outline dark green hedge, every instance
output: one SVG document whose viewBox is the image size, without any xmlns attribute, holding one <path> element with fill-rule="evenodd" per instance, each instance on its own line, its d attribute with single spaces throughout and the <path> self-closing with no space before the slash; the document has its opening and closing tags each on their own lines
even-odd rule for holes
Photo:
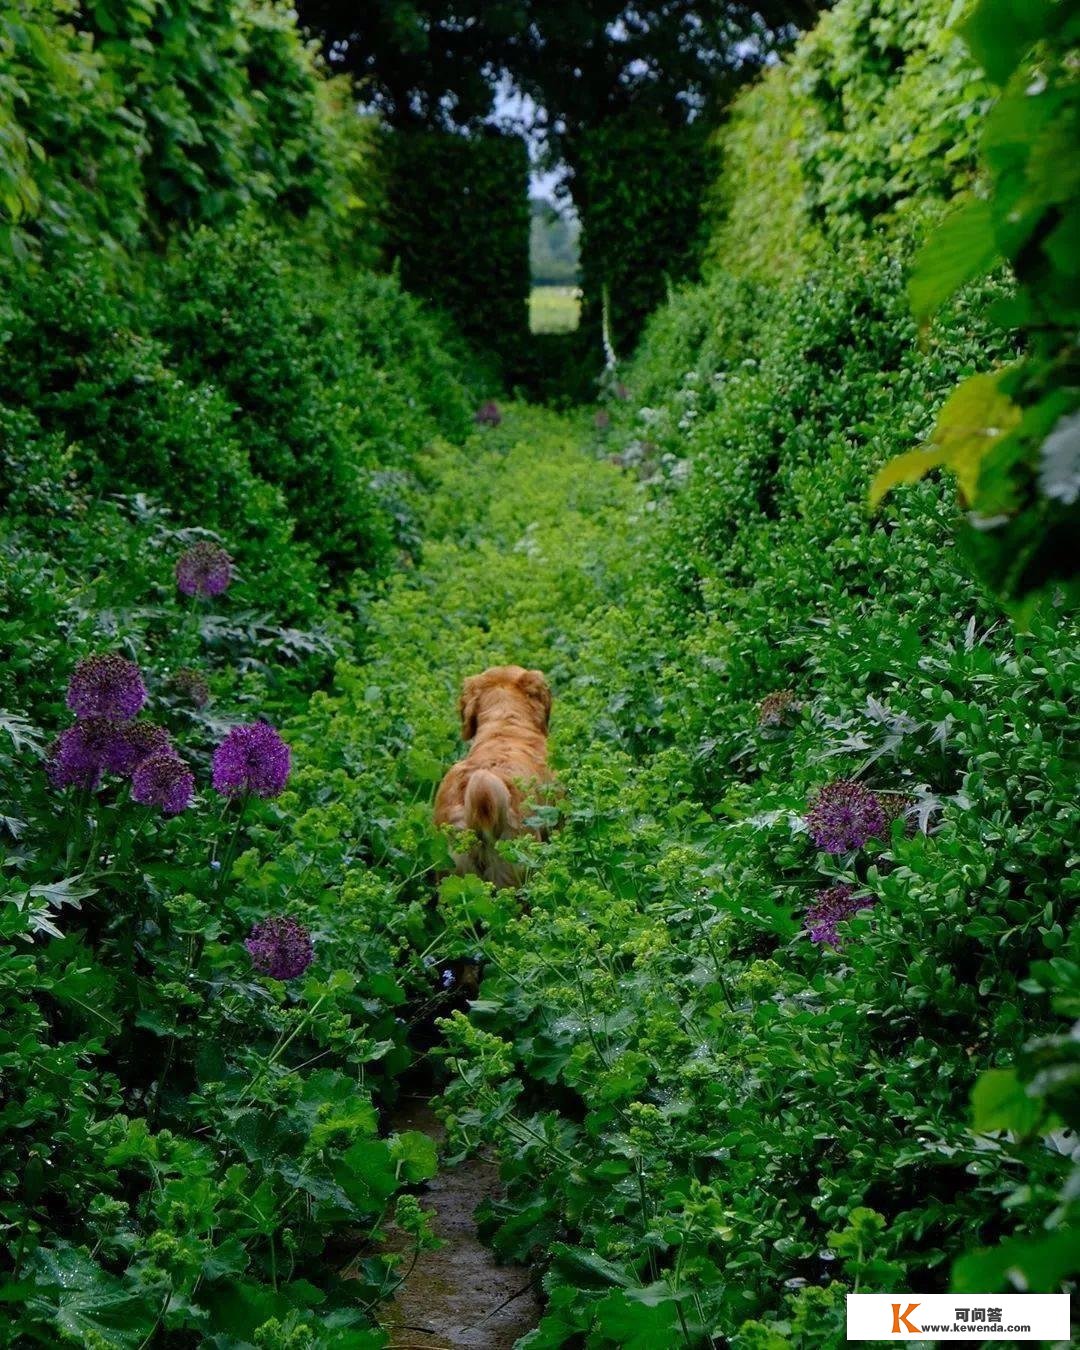
<svg viewBox="0 0 1080 1350">
<path fill-rule="evenodd" d="M 490 131 L 474 139 L 428 131 L 395 131 L 387 136 L 383 153 L 386 177 L 386 233 L 389 256 L 398 264 L 404 288 L 450 313 L 465 335 L 481 346 L 495 351 L 523 338 L 527 330 L 529 207 L 527 196 L 528 158 L 524 140 Z"/>
<path fill-rule="evenodd" d="M 653 121 L 609 123 L 587 134 L 574 184 L 574 198 L 583 223 L 581 262 L 583 289 L 582 328 L 599 332 L 604 290 L 609 294 L 612 338 L 618 355 L 626 355 L 637 340 L 646 318 L 663 300 L 672 283 L 692 278 L 697 272 L 703 244 L 702 201 L 711 176 L 706 133 L 699 127 L 666 128 Z"/>
</svg>

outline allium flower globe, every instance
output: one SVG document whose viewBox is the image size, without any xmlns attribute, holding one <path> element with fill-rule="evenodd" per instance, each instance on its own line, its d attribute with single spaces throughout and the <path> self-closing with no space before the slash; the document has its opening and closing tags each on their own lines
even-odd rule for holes
<svg viewBox="0 0 1080 1350">
<path fill-rule="evenodd" d="M 171 747 L 171 741 L 168 731 L 149 721 L 132 721 L 117 725 L 105 754 L 104 765 L 110 772 L 123 776 L 129 776 L 142 761 L 153 755 L 168 751 Z"/>
<path fill-rule="evenodd" d="M 275 979 L 288 980 L 301 976 L 313 960 L 313 945 L 309 931 L 296 919 L 285 916 L 271 916 L 254 925 L 245 945 L 257 970 Z"/>
<path fill-rule="evenodd" d="M 815 902 L 807 911 L 805 918 L 807 930 L 812 941 L 819 944 L 826 944 L 838 947 L 842 945 L 838 932 L 838 924 L 852 917 L 859 911 L 873 905 L 876 901 L 874 897 L 866 895 L 857 895 L 853 887 L 844 882 L 817 892 Z"/>
<path fill-rule="evenodd" d="M 894 820 L 908 821 L 917 804 L 913 796 L 900 792 L 880 793 L 879 798 L 886 817 L 886 824 L 891 825 Z"/>
<path fill-rule="evenodd" d="M 51 748 L 46 768 L 50 781 L 57 787 L 75 787 L 92 790 L 98 786 L 109 758 L 115 751 L 123 724 L 110 718 L 93 716 L 86 718 L 63 730 Z"/>
<path fill-rule="evenodd" d="M 502 413 L 497 403 L 493 400 L 487 400 L 478 408 L 474 418 L 475 424 L 483 426 L 498 426 L 502 420 Z"/>
<path fill-rule="evenodd" d="M 220 794 L 231 797 L 249 792 L 262 798 L 273 798 L 280 794 L 288 780 L 291 763 L 289 748 L 276 730 L 266 721 L 234 727 L 213 754 L 213 786 Z"/>
<path fill-rule="evenodd" d="M 175 576 L 178 589 L 186 596 L 215 597 L 227 590 L 232 580 L 232 559 L 225 549 L 209 540 L 200 540 L 182 554 L 175 566 Z"/>
<path fill-rule="evenodd" d="M 849 780 L 836 780 L 823 786 L 809 807 L 806 819 L 811 836 L 818 847 L 830 853 L 843 853 L 862 847 L 870 838 L 882 836 L 887 824 L 886 812 L 877 796 L 860 783 Z"/>
<path fill-rule="evenodd" d="M 767 695 L 760 703 L 758 709 L 758 725 L 762 727 L 775 727 L 783 725 L 790 715 L 798 712 L 799 706 L 794 693 L 789 690 L 780 690 Z"/>
<path fill-rule="evenodd" d="M 140 711 L 147 699 L 147 691 L 138 667 L 135 663 L 116 653 L 90 655 L 78 662 L 70 679 L 67 695 L 67 705 L 79 718 L 100 717 L 130 720 Z"/>
<path fill-rule="evenodd" d="M 160 809 L 163 815 L 169 816 L 179 814 L 189 806 L 194 794 L 194 777 L 186 763 L 172 752 L 167 751 L 152 755 L 141 762 L 132 775 L 132 798 L 138 803 Z"/>
<path fill-rule="evenodd" d="M 204 677 L 195 670 L 185 667 L 177 671 L 171 678 L 170 684 L 175 693 L 197 708 L 203 707 L 209 702 L 210 694 L 209 687 Z"/>
</svg>

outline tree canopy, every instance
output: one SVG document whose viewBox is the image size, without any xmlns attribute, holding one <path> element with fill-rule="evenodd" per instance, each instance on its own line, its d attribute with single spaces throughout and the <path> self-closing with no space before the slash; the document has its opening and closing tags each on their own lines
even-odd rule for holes
<svg viewBox="0 0 1080 1350">
<path fill-rule="evenodd" d="M 356 75 L 362 92 L 392 124 L 471 130 L 494 115 L 500 88 L 512 87 L 529 95 L 536 108 L 535 122 L 547 135 L 553 153 L 573 160 L 580 131 L 635 111 L 670 125 L 680 125 L 719 102 L 812 19 L 822 0 L 762 0 L 749 4 L 718 0 L 652 0 L 638 5 L 617 0 L 345 0 L 299 0 L 302 21 L 321 35 L 330 62 Z"/>
</svg>

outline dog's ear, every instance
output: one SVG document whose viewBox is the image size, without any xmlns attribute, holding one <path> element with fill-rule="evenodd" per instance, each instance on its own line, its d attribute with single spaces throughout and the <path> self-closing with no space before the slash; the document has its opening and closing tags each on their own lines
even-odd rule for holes
<svg viewBox="0 0 1080 1350">
<path fill-rule="evenodd" d="M 477 734 L 477 722 L 479 706 L 479 690 L 477 686 L 478 682 L 476 677 L 469 677 L 464 681 L 459 701 L 459 713 L 463 739 L 470 742 Z"/>
<path fill-rule="evenodd" d="M 519 679 L 519 685 L 541 715 L 542 731 L 547 732 L 552 704 L 552 694 L 545 676 L 542 671 L 533 669 L 525 671 Z"/>
</svg>

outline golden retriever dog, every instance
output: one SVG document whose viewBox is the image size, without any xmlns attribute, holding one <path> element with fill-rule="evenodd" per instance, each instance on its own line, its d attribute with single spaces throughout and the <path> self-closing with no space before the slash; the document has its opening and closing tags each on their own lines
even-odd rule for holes
<svg viewBox="0 0 1080 1350">
<path fill-rule="evenodd" d="M 542 672 L 511 665 L 490 668 L 464 681 L 459 706 L 463 738 L 472 744 L 467 756 L 452 766 L 442 781 L 436 795 L 434 817 L 436 825 L 470 831 L 477 837 L 474 847 L 454 856 L 458 874 L 475 873 L 498 886 L 517 886 L 523 881 L 521 870 L 499 855 L 496 842 L 526 832 L 523 813 L 531 789 L 553 781 L 547 762 L 547 731 L 553 696 Z"/>
</svg>

